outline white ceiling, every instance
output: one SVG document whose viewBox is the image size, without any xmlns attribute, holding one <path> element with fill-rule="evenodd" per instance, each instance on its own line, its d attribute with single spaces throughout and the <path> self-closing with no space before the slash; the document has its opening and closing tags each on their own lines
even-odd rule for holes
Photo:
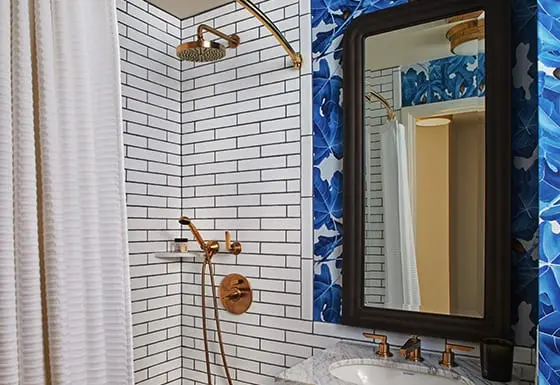
<svg viewBox="0 0 560 385">
<path fill-rule="evenodd" d="M 172 14 L 181 19 L 188 17 L 193 16 L 216 7 L 232 2 L 234 0 L 147 0 L 147 1 Z"/>
<path fill-rule="evenodd" d="M 407 65 L 445 57 L 452 56 L 450 48 L 450 44 L 446 36 L 447 31 L 453 26 L 459 23 L 448 23 L 446 19 L 431 22 L 368 37 L 365 44 L 366 68 L 375 70 Z"/>
<path fill-rule="evenodd" d="M 398 30 L 382 34 L 371 36 L 366 39 L 366 66 L 370 69 L 383 69 L 398 66 L 404 66 L 437 58 L 451 56 L 450 44 L 446 37 L 446 33 L 450 26 L 443 20 Z"/>
</svg>

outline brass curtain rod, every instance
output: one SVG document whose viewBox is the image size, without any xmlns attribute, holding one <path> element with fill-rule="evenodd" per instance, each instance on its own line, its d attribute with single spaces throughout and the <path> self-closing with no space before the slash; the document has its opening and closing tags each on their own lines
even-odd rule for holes
<svg viewBox="0 0 560 385">
<path fill-rule="evenodd" d="M 302 65 L 303 61 L 302 54 L 295 52 L 295 51 L 279 29 L 276 26 L 268 17 L 265 13 L 260 10 L 255 4 L 248 0 L 238 0 L 236 1 L 246 9 L 264 25 L 274 36 L 280 44 L 286 51 L 291 58 L 296 69 L 300 69 Z"/>
<path fill-rule="evenodd" d="M 386 99 L 381 96 L 380 94 L 375 91 L 369 91 L 365 96 L 365 97 L 370 103 L 374 103 L 375 101 L 373 98 L 377 99 L 385 108 L 387 111 L 387 118 L 391 121 L 395 119 L 395 114 L 393 110 L 390 106 Z"/>
</svg>

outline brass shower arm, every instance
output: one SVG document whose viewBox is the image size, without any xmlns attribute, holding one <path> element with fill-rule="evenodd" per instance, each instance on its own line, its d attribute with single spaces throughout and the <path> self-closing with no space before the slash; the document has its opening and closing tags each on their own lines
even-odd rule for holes
<svg viewBox="0 0 560 385">
<path fill-rule="evenodd" d="M 279 29 L 276 26 L 268 17 L 265 13 L 264 13 L 254 4 L 249 0 L 237 0 L 237 2 L 250 12 L 256 18 L 270 31 L 280 44 L 286 51 L 291 58 L 293 62 L 294 68 L 300 69 L 303 63 L 303 59 L 301 54 L 296 52 L 295 51 Z"/>
<path fill-rule="evenodd" d="M 236 48 L 240 45 L 240 40 L 239 36 L 235 34 L 229 35 L 225 34 L 222 32 L 205 24 L 198 25 L 197 34 L 199 40 L 204 40 L 203 33 L 205 31 L 209 32 L 229 42 L 229 48 Z"/>
<path fill-rule="evenodd" d="M 369 91 L 369 93 L 365 95 L 365 98 L 371 103 L 375 102 L 374 98 L 378 100 L 384 107 L 387 111 L 387 118 L 391 121 L 395 119 L 395 114 L 393 110 L 390 106 L 386 99 L 384 98 L 378 93 L 374 91 Z"/>
</svg>

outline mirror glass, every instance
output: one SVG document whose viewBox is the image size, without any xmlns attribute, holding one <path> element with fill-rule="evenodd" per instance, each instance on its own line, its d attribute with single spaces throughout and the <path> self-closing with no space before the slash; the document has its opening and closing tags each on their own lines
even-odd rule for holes
<svg viewBox="0 0 560 385">
<path fill-rule="evenodd" d="M 368 37 L 365 41 L 364 107 L 364 185 L 365 193 L 364 306 L 471 317 L 484 317 L 484 252 L 485 217 L 485 46 L 484 11 L 478 11 Z"/>
</svg>

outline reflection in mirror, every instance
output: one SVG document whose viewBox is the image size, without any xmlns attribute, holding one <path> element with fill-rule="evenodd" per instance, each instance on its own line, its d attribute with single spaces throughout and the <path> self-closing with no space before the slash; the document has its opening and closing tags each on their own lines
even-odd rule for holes
<svg viewBox="0 0 560 385">
<path fill-rule="evenodd" d="M 484 317 L 484 279 L 485 147 L 485 93 L 484 12 L 479 11 L 368 37 L 365 43 L 364 106 L 365 224 L 365 251 L 364 298 L 365 306 L 474 317 Z"/>
</svg>

